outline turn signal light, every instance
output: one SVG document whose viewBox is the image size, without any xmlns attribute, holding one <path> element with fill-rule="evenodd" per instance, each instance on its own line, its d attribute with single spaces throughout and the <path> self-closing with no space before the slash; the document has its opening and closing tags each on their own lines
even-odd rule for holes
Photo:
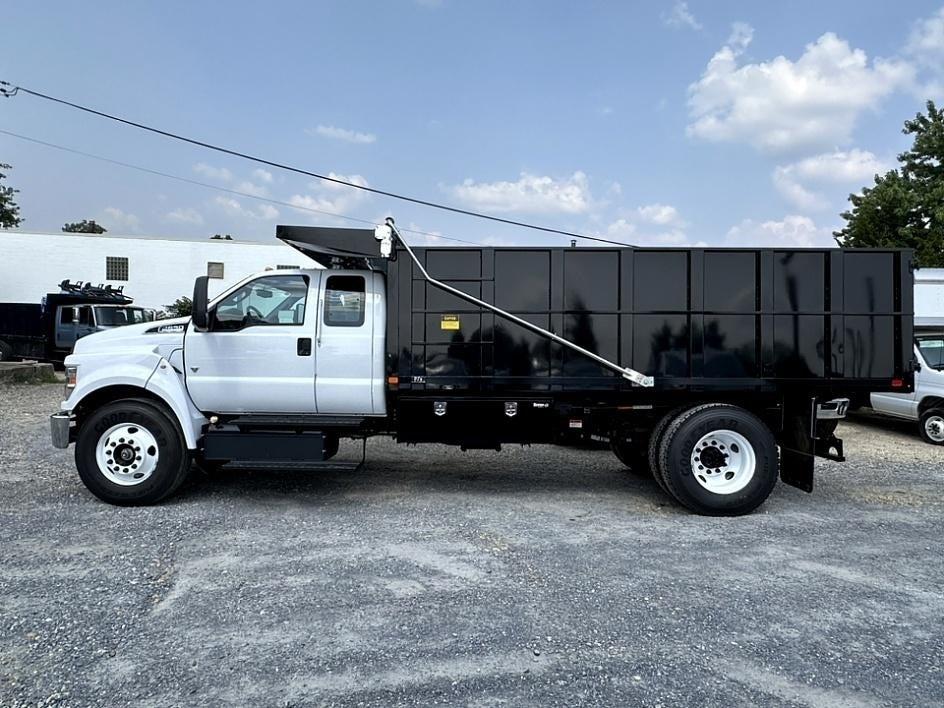
<svg viewBox="0 0 944 708">
<path fill-rule="evenodd" d="M 387 382 L 390 387 L 394 387 L 398 386 L 399 380 L 398 376 L 390 376 L 387 378 Z"/>
</svg>

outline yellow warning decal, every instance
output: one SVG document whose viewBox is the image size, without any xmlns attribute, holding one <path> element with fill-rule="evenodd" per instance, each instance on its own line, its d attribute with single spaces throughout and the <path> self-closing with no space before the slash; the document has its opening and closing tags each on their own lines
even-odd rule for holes
<svg viewBox="0 0 944 708">
<path fill-rule="evenodd" d="M 440 324 L 441 330 L 460 330 L 460 321 L 458 315 L 442 315 Z"/>
</svg>

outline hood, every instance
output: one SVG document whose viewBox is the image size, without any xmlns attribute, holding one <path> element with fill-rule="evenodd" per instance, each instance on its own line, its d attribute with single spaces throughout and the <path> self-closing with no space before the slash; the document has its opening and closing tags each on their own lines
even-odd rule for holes
<svg viewBox="0 0 944 708">
<path fill-rule="evenodd" d="M 152 350 L 159 348 L 163 356 L 168 357 L 173 349 L 182 347 L 185 328 L 190 320 L 189 316 L 110 328 L 88 335 L 78 340 L 73 350 L 73 354 L 94 354 L 106 350 L 113 350 L 143 347 Z"/>
</svg>

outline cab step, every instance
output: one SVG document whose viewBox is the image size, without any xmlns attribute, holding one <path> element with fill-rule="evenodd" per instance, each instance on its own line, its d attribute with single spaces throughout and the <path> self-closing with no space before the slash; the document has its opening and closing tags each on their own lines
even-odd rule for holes
<svg viewBox="0 0 944 708">
<path fill-rule="evenodd" d="M 240 460 L 229 462 L 223 465 L 222 470 L 244 470 L 298 472 L 311 471 L 356 471 L 363 462 L 331 461 L 316 462 L 312 461 Z"/>
</svg>

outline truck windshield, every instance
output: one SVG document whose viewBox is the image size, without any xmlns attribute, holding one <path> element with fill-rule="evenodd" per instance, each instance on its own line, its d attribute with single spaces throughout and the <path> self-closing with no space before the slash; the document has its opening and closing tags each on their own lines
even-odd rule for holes
<svg viewBox="0 0 944 708">
<path fill-rule="evenodd" d="M 921 337 L 916 340 L 921 355 L 929 367 L 940 370 L 944 367 L 944 336 L 936 336 L 932 337 Z"/>
<path fill-rule="evenodd" d="M 101 306 L 95 308 L 96 325 L 107 327 L 124 326 L 124 325 L 141 323 L 147 321 L 146 314 L 143 308 L 129 307 L 109 307 Z"/>
</svg>

